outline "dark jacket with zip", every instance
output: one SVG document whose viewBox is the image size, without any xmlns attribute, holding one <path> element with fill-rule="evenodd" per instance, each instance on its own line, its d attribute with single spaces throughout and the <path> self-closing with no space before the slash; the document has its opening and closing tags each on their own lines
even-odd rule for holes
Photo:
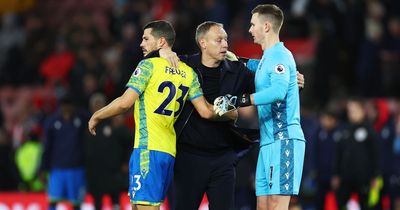
<svg viewBox="0 0 400 210">
<path fill-rule="evenodd" d="M 175 129 L 177 136 L 177 146 L 178 150 L 182 149 L 194 153 L 202 155 L 217 155 L 225 151 L 232 150 L 238 151 L 244 149 L 250 145 L 246 140 L 249 134 L 244 133 L 232 126 L 232 122 L 215 122 L 203 119 L 199 116 L 191 103 L 187 102 L 184 106 L 183 110 L 175 124 Z M 233 61 L 226 60 L 222 61 L 220 71 L 221 71 L 219 85 L 219 96 L 228 94 L 235 95 L 240 95 L 244 93 L 254 93 L 254 74 L 248 70 L 246 68 L 244 64 L 238 61 Z M 203 86 L 204 82 L 200 69 L 204 66 L 201 63 L 201 53 L 189 56 L 181 56 L 181 60 L 193 68 L 198 75 L 200 84 Z M 213 103 L 215 96 L 207 97 L 207 92 L 203 92 L 209 103 Z M 215 139 L 205 138 L 201 138 L 202 135 L 211 136 Z M 258 132 L 253 132 L 252 135 L 256 133 L 253 139 L 258 137 Z"/>
<path fill-rule="evenodd" d="M 345 127 L 342 132 L 342 137 L 337 145 L 336 152 L 336 160 L 334 172 L 341 177 L 342 180 L 358 184 L 369 184 L 372 179 L 380 175 L 379 164 L 379 158 L 378 137 L 371 125 L 367 122 L 364 122 L 356 124 L 350 124 Z"/>
</svg>

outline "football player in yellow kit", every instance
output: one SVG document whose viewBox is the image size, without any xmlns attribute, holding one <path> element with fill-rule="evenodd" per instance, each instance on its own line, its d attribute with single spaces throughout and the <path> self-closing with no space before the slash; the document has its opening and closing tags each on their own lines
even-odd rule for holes
<svg viewBox="0 0 400 210">
<path fill-rule="evenodd" d="M 129 196 L 134 209 L 159 209 L 160 205 L 164 198 L 169 185 L 172 179 L 176 150 L 176 136 L 174 128 L 174 123 L 178 117 L 186 100 L 190 100 L 202 117 L 208 119 L 216 117 L 211 106 L 205 99 L 196 74 L 193 70 L 183 62 L 179 62 L 179 68 L 172 68 L 165 58 L 151 57 L 153 51 L 164 48 L 171 48 L 175 40 L 175 32 L 172 26 L 167 21 L 154 21 L 147 24 L 144 28 L 141 46 L 145 57 L 134 70 L 124 93 L 106 106 L 94 113 L 89 122 L 88 128 L 91 134 L 96 135 L 96 125 L 102 120 L 123 113 L 134 105 L 135 135 L 134 147 L 129 164 Z"/>
</svg>

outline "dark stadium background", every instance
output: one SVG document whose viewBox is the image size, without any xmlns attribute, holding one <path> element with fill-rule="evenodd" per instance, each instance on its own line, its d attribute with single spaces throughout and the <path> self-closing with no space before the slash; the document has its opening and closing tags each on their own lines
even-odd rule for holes
<svg viewBox="0 0 400 210">
<path fill-rule="evenodd" d="M 60 99 L 67 93 L 73 93 L 77 106 L 87 110 L 90 96 L 100 91 L 110 101 L 121 94 L 132 71 L 142 56 L 140 47 L 142 28 L 146 22 L 158 19 L 168 19 L 176 28 L 177 38 L 173 49 L 179 54 L 189 54 L 198 52 L 194 37 L 195 27 L 207 19 L 223 23 L 229 37 L 229 49 L 241 57 L 260 58 L 262 52 L 258 45 L 253 44 L 248 32 L 251 9 L 261 3 L 275 3 L 284 10 L 285 18 L 281 39 L 294 54 L 300 71 L 306 76 L 305 88 L 301 93 L 302 125 L 307 138 L 307 148 L 301 194 L 293 199 L 293 209 L 314 209 L 317 189 L 315 178 L 319 172 L 315 166 L 317 155 L 315 151 L 315 139 L 318 134 L 320 111 L 328 108 L 335 111 L 341 123 L 346 123 L 346 102 L 349 97 L 357 96 L 365 98 L 365 109 L 372 124 L 378 133 L 391 131 L 395 135 L 380 146 L 380 168 L 389 178 L 383 186 L 393 186 L 394 190 L 381 192 L 381 202 L 376 205 L 375 209 L 389 209 L 391 198 L 398 198 L 396 209 L 400 208 L 400 0 L 294 0 L 290 1 L 228 0 L 16 0 L 0 0 L 0 209 L 26 209 L 28 204 L 34 209 L 42 209 L 45 202 L 45 186 L 28 187 L 22 182 L 21 174 L 22 166 L 17 166 L 15 155 L 21 146 L 30 139 L 42 143 L 43 121 L 58 108 Z M 253 151 L 240 161 L 237 168 L 236 209 L 254 209 L 255 200 L 252 183 L 257 151 Z M 124 116 L 124 122 L 132 132 L 134 128 L 131 111 Z M 389 131 L 380 130 L 386 123 L 393 123 Z M 86 197 L 86 208 L 90 208 L 90 197 Z M 325 206 L 330 209 L 336 208 L 330 203 Z M 121 198 L 126 200 L 126 194 L 122 191 Z M 105 198 L 106 204 L 110 208 L 109 199 Z M 391 161 L 385 161 L 389 156 Z"/>
</svg>

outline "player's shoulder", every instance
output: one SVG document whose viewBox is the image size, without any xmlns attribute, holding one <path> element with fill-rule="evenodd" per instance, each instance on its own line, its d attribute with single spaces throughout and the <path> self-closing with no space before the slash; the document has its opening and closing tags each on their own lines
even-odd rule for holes
<svg viewBox="0 0 400 210">
<path fill-rule="evenodd" d="M 273 58 L 280 58 L 289 57 L 291 54 L 289 50 L 286 47 L 282 46 L 284 47 L 275 48 L 272 52 Z"/>
<path fill-rule="evenodd" d="M 168 65 L 168 61 L 166 59 L 158 57 L 149 57 L 151 58 L 146 58 L 142 60 L 141 60 L 139 64 L 144 63 L 155 65 Z"/>
<path fill-rule="evenodd" d="M 155 62 L 154 58 L 146 58 L 144 59 L 143 59 L 139 62 L 138 67 L 138 68 L 153 69 L 153 68 L 156 64 L 156 60 Z"/>
<path fill-rule="evenodd" d="M 192 71 L 193 70 L 192 67 L 191 67 L 187 64 L 185 62 L 179 61 L 179 68 L 182 69 L 188 69 Z"/>
<path fill-rule="evenodd" d="M 270 57 L 269 58 L 270 64 L 274 64 L 276 62 L 280 63 L 284 62 L 284 63 L 288 64 L 292 63 L 292 61 L 294 58 L 291 52 L 286 48 L 281 48 L 274 50 Z"/>
</svg>

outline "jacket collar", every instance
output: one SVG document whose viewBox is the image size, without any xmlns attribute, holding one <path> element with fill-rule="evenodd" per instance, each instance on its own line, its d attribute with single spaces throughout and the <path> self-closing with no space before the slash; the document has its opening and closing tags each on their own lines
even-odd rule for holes
<svg viewBox="0 0 400 210">
<path fill-rule="evenodd" d="M 159 54 L 159 49 L 157 50 L 155 50 L 151 52 L 145 56 L 144 56 L 143 60 L 146 59 L 156 57 L 160 57 Z"/>
<path fill-rule="evenodd" d="M 222 72 L 221 79 L 224 76 L 225 72 L 234 72 L 233 69 L 229 67 L 229 63 L 225 58 L 222 62 L 221 66 L 222 66 L 221 70 Z M 201 63 L 201 52 L 200 52 L 198 53 L 197 53 L 193 55 L 194 57 L 194 62 L 197 67 L 199 67 L 204 64 Z"/>
</svg>

